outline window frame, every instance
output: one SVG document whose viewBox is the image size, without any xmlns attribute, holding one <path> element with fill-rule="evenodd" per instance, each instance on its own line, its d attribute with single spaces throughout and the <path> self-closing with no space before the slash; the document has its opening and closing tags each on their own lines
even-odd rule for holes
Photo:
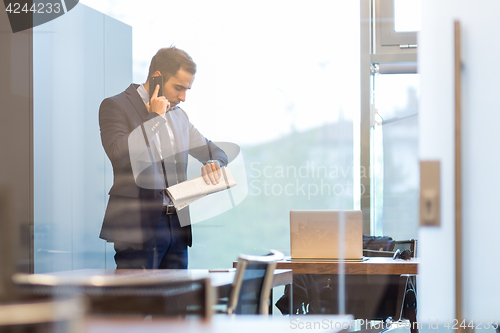
<svg viewBox="0 0 500 333">
<path fill-rule="evenodd" d="M 372 40 L 371 63 L 388 63 L 411 62 L 416 62 L 417 52 L 417 32 L 395 32 L 395 23 L 394 0 L 371 0 Z"/>
</svg>

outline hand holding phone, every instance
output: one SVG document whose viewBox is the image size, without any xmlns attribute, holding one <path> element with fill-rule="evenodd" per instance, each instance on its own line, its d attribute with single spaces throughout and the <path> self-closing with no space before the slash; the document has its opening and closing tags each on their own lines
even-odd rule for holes
<svg viewBox="0 0 500 333">
<path fill-rule="evenodd" d="M 154 112 L 160 115 L 162 115 L 169 110 L 170 106 L 169 102 L 163 95 L 163 77 L 161 76 L 151 77 L 149 84 L 150 101 L 146 105 L 148 112 Z"/>
<path fill-rule="evenodd" d="M 154 76 L 150 78 L 149 87 L 149 99 L 151 100 L 152 97 L 157 85 L 160 87 L 157 96 L 164 96 L 163 89 L 163 76 Z"/>
</svg>

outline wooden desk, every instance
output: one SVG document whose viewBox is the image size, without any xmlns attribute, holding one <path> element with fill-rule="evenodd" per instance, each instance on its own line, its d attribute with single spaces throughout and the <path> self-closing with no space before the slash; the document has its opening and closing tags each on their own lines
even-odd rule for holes
<svg viewBox="0 0 500 333">
<path fill-rule="evenodd" d="M 347 299 L 346 310 L 357 318 L 363 318 L 376 319 L 391 316 L 398 319 L 403 299 L 406 278 L 401 278 L 400 275 L 413 275 L 418 273 L 418 259 L 402 260 L 395 260 L 391 258 L 371 257 L 361 262 L 344 262 L 345 284 L 345 291 Z M 335 306 L 337 297 L 336 291 L 339 278 L 339 271 L 340 263 L 331 261 L 284 261 L 278 262 L 277 269 L 292 269 L 294 276 L 294 288 L 290 291 L 285 291 L 285 299 L 295 292 L 295 296 L 293 296 L 294 308 L 300 307 L 300 300 L 305 300 L 299 296 L 309 295 L 307 301 L 316 301 L 320 295 L 303 291 L 318 286 L 318 294 L 323 286 L 321 282 L 328 281 L 325 285 L 329 285 L 333 288 L 332 299 L 332 313 L 339 313 Z M 378 306 L 384 302 L 383 306 Z"/>
<path fill-rule="evenodd" d="M 418 274 L 418 263 L 417 259 L 403 260 L 393 260 L 392 258 L 370 257 L 366 261 L 358 262 L 343 262 L 345 275 L 391 275 L 414 274 Z M 339 274 L 339 262 L 315 261 L 302 261 L 294 260 L 292 261 L 279 261 L 277 267 L 279 269 L 292 269 L 294 274 Z"/>
</svg>

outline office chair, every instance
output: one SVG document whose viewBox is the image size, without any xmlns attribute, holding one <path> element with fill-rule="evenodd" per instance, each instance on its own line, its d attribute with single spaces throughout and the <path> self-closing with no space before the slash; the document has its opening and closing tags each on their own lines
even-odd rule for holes
<svg viewBox="0 0 500 333">
<path fill-rule="evenodd" d="M 410 321 L 411 328 L 410 329 L 411 333 L 418 333 L 418 328 L 414 327 L 414 324 L 417 320 L 416 316 L 417 306 L 417 298 L 416 275 L 410 274 L 405 274 L 400 277 L 398 304 L 396 309 L 400 309 L 398 320 L 407 319 Z M 415 238 L 410 240 L 398 241 L 394 241 L 391 243 L 390 250 L 396 254 L 400 254 L 401 255 L 400 259 L 410 259 L 416 257 L 417 251 L 416 246 L 417 242 Z M 402 255 L 406 253 L 407 258 Z"/>
<path fill-rule="evenodd" d="M 226 311 L 227 314 L 239 314 L 243 313 L 269 315 L 269 302 L 274 274 L 274 270 L 278 261 L 284 258 L 283 253 L 272 249 L 270 254 L 264 256 L 246 255 L 240 255 L 238 259 L 235 276 L 231 288 Z"/>
<path fill-rule="evenodd" d="M 398 279 L 397 286 L 397 297 L 396 312 L 393 317 L 386 318 L 386 323 L 391 323 L 395 317 L 396 319 L 395 323 L 397 323 L 404 319 L 408 319 L 410 321 L 411 329 L 410 328 L 411 333 L 417 333 L 418 329 L 413 325 L 416 321 L 417 298 L 416 295 L 416 275 L 401 275 Z M 417 243 L 416 239 L 396 241 L 390 239 L 388 246 L 388 251 L 364 249 L 362 254 L 367 257 L 391 257 L 394 259 L 410 259 L 416 257 L 417 251 L 416 247 Z M 392 329 L 385 329 L 384 332 L 388 332 Z"/>
</svg>

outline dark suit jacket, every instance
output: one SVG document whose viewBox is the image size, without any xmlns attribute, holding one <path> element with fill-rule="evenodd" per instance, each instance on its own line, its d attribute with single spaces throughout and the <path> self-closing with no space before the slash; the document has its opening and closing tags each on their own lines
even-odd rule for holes
<svg viewBox="0 0 500 333">
<path fill-rule="evenodd" d="M 100 238 L 113 242 L 118 241 L 136 243 L 143 243 L 151 238 L 161 216 L 163 201 L 163 195 L 156 189 L 141 188 L 136 183 L 132 169 L 129 151 L 129 138 L 136 138 L 131 133 L 140 129 L 143 123 L 147 134 L 151 138 L 165 122 L 164 118 L 155 113 L 148 113 L 143 101 L 137 92 L 138 85 L 132 84 L 123 92 L 118 95 L 105 99 L 101 104 L 99 112 L 99 122 L 103 147 L 112 164 L 114 176 L 114 182 L 109 192 L 110 196 L 103 223 Z M 210 159 L 219 160 L 221 166 L 227 165 L 227 155 L 213 143 L 205 139 L 190 122 L 185 112 L 181 108 L 169 111 L 172 121 L 172 129 L 177 150 L 176 159 L 177 177 L 180 182 L 186 180 L 188 153 L 203 163 Z M 189 221 L 189 211 L 187 208 L 178 212 L 180 220 Z M 150 171 L 162 175 L 163 171 L 156 165 L 152 163 Z M 190 223 L 187 227 L 189 247 L 192 243 L 191 229 Z"/>
</svg>

